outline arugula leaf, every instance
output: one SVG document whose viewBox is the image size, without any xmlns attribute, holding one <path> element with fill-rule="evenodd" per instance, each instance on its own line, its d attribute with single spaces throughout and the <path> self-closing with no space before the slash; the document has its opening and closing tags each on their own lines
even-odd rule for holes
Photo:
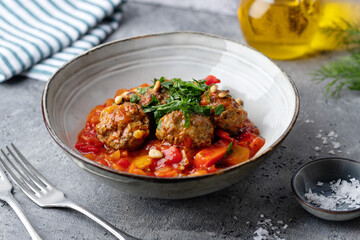
<svg viewBox="0 0 360 240">
<path fill-rule="evenodd" d="M 233 142 L 232 140 L 229 144 L 225 155 L 224 158 L 228 157 L 232 152 L 233 154 L 232 145 L 233 147 Z"/>
<path fill-rule="evenodd" d="M 224 110 L 224 106 L 225 105 L 221 104 L 219 105 L 214 108 L 215 112 L 215 115 L 220 115 Z"/>
<path fill-rule="evenodd" d="M 130 99 L 131 104 L 132 103 L 136 103 L 139 102 L 140 98 L 137 94 L 133 94 Z"/>
</svg>

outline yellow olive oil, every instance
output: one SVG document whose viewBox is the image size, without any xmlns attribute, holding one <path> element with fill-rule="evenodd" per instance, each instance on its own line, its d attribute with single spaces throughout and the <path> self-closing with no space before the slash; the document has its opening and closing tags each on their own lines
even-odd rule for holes
<svg viewBox="0 0 360 240">
<path fill-rule="evenodd" d="M 320 51 L 327 50 L 333 50 L 339 46 L 338 42 L 335 36 L 330 36 L 321 31 L 322 28 L 332 27 L 334 25 L 345 28 L 346 26 L 344 20 L 352 24 L 360 24 L 360 0 L 325 0 L 320 3 L 320 10 L 321 16 L 319 22 L 319 30 L 315 35 L 311 45 L 313 49 Z"/>
<path fill-rule="evenodd" d="M 249 45 L 259 50 L 271 58 L 281 60 L 298 58 L 312 52 L 311 43 L 314 36 L 317 31 L 319 16 L 319 0 L 241 0 L 238 10 L 238 16 L 244 36 Z"/>
</svg>

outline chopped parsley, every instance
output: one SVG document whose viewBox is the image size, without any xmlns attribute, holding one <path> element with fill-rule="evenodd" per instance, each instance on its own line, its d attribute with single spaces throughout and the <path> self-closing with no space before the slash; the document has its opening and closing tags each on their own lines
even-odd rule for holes
<svg viewBox="0 0 360 240">
<path fill-rule="evenodd" d="M 149 87 L 144 87 L 142 88 L 137 88 L 138 93 L 141 95 L 145 94 L 147 90 Z"/>
<path fill-rule="evenodd" d="M 211 107 L 207 106 L 201 106 L 200 102 L 202 94 L 210 88 L 206 85 L 204 80 L 183 81 L 179 78 L 176 78 L 166 81 L 164 77 L 163 77 L 159 79 L 154 79 L 154 85 L 156 81 L 160 81 L 162 86 L 169 91 L 170 97 L 166 100 L 166 104 L 159 105 L 159 100 L 153 96 L 151 102 L 144 106 L 143 105 L 144 112 L 149 113 L 153 112 L 155 120 L 159 124 L 160 118 L 169 113 L 173 111 L 178 110 L 182 111 L 185 117 L 185 122 L 184 127 L 189 127 L 190 123 L 191 113 L 196 113 L 204 115 L 209 116 L 211 111 Z"/>
<path fill-rule="evenodd" d="M 140 98 L 137 94 L 133 94 L 130 99 L 131 104 L 132 103 L 136 103 L 139 102 Z"/>
<path fill-rule="evenodd" d="M 228 146 L 227 149 L 226 153 L 224 157 L 224 158 L 228 157 L 231 153 L 233 153 L 232 147 L 233 145 L 233 141 L 231 141 Z"/>
<path fill-rule="evenodd" d="M 225 105 L 221 104 L 219 105 L 214 108 L 215 114 L 216 116 L 221 114 L 224 110 L 224 106 Z"/>
<path fill-rule="evenodd" d="M 161 126 L 162 120 L 160 121 L 159 122 L 157 126 L 157 129 L 160 130 L 161 128 Z"/>
<path fill-rule="evenodd" d="M 145 109 L 144 110 L 145 113 L 152 112 L 151 109 L 151 105 L 156 105 L 160 102 L 159 101 L 155 96 L 156 95 L 153 95 L 151 100 L 148 104 L 141 106 Z"/>
<path fill-rule="evenodd" d="M 211 102 L 209 94 L 209 90 L 208 92 L 207 90 L 206 95 L 209 102 L 210 103 Z"/>
</svg>

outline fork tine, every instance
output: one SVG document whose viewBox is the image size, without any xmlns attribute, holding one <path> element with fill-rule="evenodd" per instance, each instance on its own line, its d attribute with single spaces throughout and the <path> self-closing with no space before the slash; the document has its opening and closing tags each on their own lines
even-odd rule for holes
<svg viewBox="0 0 360 240">
<path fill-rule="evenodd" d="M 40 190 L 45 191 L 44 187 L 45 188 L 46 187 L 44 183 L 39 179 L 37 177 L 32 171 L 31 173 L 31 169 L 28 170 L 24 165 L 24 163 L 21 163 L 21 162 L 18 158 L 7 145 L 6 148 L 14 160 L 17 162 L 18 166 L 21 170 L 28 178 L 27 177 L 28 181 L 30 179 Z M 26 158 L 22 155 L 19 155 L 20 151 L 16 149 L 14 149 L 22 160 Z M 12 165 L 13 167 L 15 166 L 13 165 Z"/>
<path fill-rule="evenodd" d="M 21 159 L 22 161 L 28 168 L 32 173 L 32 174 L 36 176 L 36 178 L 37 178 L 42 181 L 42 183 L 51 188 L 55 188 L 48 180 L 35 169 L 32 165 L 23 155 L 13 143 L 11 143 L 11 145 L 15 151 Z"/>
<path fill-rule="evenodd" d="M 6 154 L 3 150 L 2 148 L 1 151 L 3 155 L 7 161 L 11 166 L 13 170 L 15 170 L 13 171 L 11 170 L 9 166 L 5 164 L 5 161 L 3 161 L 4 167 L 5 165 L 7 166 L 7 170 L 12 176 L 16 177 L 16 174 L 15 176 L 14 171 L 19 175 L 21 177 L 16 179 L 19 181 L 17 183 L 21 181 L 22 183 L 27 185 L 35 194 L 40 194 L 39 190 L 41 190 L 39 187 L 26 177 L 24 175 L 19 169 L 19 168 L 15 166 L 15 165 Z M 10 152 L 11 156 L 12 155 L 11 152 Z M 11 171 L 8 171 L 9 170 Z"/>
<path fill-rule="evenodd" d="M 0 164 L 0 178 L 5 178 L 5 172 L 4 172 L 2 167 L 1 166 Z M 1 156 L 0 158 L 1 160 Z"/>
<path fill-rule="evenodd" d="M 32 197 L 27 194 L 30 194 L 30 192 L 33 192 L 33 194 L 37 194 L 38 193 L 34 191 L 25 184 L 18 178 L 16 176 L 13 172 L 1 157 L 0 156 L 0 161 L 2 164 L 2 165 L 4 168 L 8 173 L 14 181 L 21 189 L 24 193 L 25 192 L 29 197 Z M 1 170 L 1 166 L 0 168 Z"/>
</svg>

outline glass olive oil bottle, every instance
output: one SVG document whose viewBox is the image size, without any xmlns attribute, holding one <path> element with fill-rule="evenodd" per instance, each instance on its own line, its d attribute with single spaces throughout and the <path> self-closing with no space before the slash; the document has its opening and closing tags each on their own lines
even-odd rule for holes
<svg viewBox="0 0 360 240">
<path fill-rule="evenodd" d="M 360 24 L 360 0 L 324 0 L 320 2 L 320 12 L 319 29 L 327 28 L 336 26 L 342 28 L 346 28 L 346 22 L 353 24 Z M 320 30 L 315 35 L 311 45 L 312 48 L 318 51 L 331 50 L 335 49 L 339 47 L 338 40 L 335 36 L 330 36 L 322 31 Z"/>
<path fill-rule="evenodd" d="M 241 0 L 238 10 L 238 16 L 244 36 L 249 45 L 257 49 L 273 59 L 282 60 L 298 58 L 312 52 L 311 43 L 318 28 L 319 12 L 319 0 Z"/>
</svg>

